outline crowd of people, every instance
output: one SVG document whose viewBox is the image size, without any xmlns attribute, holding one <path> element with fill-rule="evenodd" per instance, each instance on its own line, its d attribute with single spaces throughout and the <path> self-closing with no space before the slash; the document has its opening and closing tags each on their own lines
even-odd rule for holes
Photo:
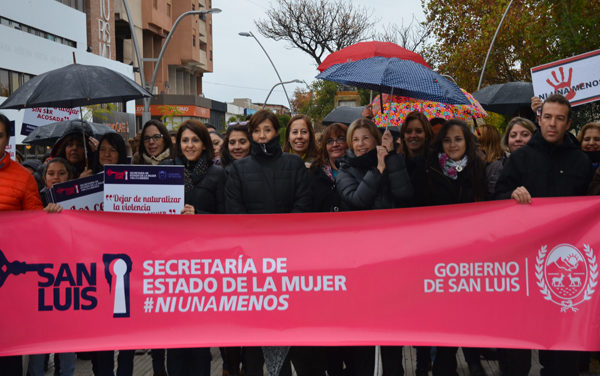
<svg viewBox="0 0 600 376">
<path fill-rule="evenodd" d="M 422 112 L 409 113 L 399 131 L 379 128 L 367 117 L 357 119 L 349 125 L 334 122 L 316 136 L 310 117 L 295 115 L 280 135 L 281 124 L 271 111 L 257 111 L 247 123 L 230 125 L 224 135 L 196 120 L 188 120 L 180 125 L 176 134 L 171 134 L 160 121 L 150 120 L 144 125 L 137 143 L 133 141 L 129 157 L 125 141 L 117 133 L 110 133 L 97 140 L 76 130 L 63 136 L 52 149 L 51 158 L 43 164 L 25 161 L 21 167 L 5 153 L 0 159 L 0 210 L 44 209 L 49 212 L 61 212 L 61 206 L 47 201 L 45 193 L 55 184 L 102 171 L 104 165 L 132 163 L 158 165 L 184 165 L 185 206 L 181 214 L 253 214 L 350 211 L 468 203 L 498 199 L 512 199 L 521 204 L 530 204 L 535 197 L 555 197 L 600 194 L 600 123 L 585 124 L 576 138 L 569 130 L 572 122 L 571 105 L 562 95 L 554 94 L 541 103 L 538 124 L 521 117 L 511 119 L 502 135 L 492 126 L 481 126 L 479 138 L 461 119 L 435 120 L 435 126 Z M 374 346 L 317 348 L 309 347 L 221 348 L 227 375 L 262 375 L 264 361 L 269 369 L 280 369 L 280 375 L 291 375 L 291 362 L 299 375 L 372 375 L 375 363 Z M 154 375 L 210 375 L 210 349 L 152 349 Z M 433 363 L 431 347 L 418 347 L 417 352 L 417 375 L 457 375 L 456 347 L 437 347 Z M 578 375 L 582 358 L 579 352 L 541 351 L 542 375 Z M 528 375 L 531 367 L 531 351 L 505 349 L 498 351 L 503 375 Z M 381 348 L 383 375 L 403 375 L 402 347 L 386 346 Z M 92 353 L 94 375 L 114 375 L 114 351 Z M 134 350 L 118 351 L 117 375 L 132 375 Z M 480 362 L 481 349 L 463 348 L 472 376 L 485 374 Z M 60 354 L 61 375 L 73 374 L 75 354 Z M 4 151 L 8 141 L 10 121 L 0 114 L 0 150 Z M 30 357 L 30 375 L 43 374 L 44 355 Z M 0 369 L 19 371 L 20 357 L 0 358 Z"/>
</svg>

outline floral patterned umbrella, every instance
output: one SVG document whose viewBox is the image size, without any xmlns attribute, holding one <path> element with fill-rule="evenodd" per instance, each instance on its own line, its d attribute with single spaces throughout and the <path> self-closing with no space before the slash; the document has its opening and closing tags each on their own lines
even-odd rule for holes
<svg viewBox="0 0 600 376">
<path fill-rule="evenodd" d="M 375 114 L 374 121 L 379 127 L 394 126 L 402 126 L 405 118 L 410 112 L 417 111 L 423 112 L 428 119 L 436 117 L 447 119 L 456 118 L 464 120 L 487 117 L 487 113 L 479 103 L 471 94 L 462 89 L 461 90 L 470 101 L 472 105 L 454 105 L 431 101 L 424 100 L 401 96 L 393 96 L 391 102 L 389 94 L 383 94 L 384 109 L 381 112 L 380 101 L 377 96 L 371 103 L 373 112 Z"/>
</svg>

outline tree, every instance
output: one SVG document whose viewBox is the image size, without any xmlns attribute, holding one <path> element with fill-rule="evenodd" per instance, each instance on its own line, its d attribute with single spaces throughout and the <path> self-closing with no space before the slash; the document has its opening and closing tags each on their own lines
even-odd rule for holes
<svg viewBox="0 0 600 376">
<path fill-rule="evenodd" d="M 598 48 L 597 27 L 600 22 L 600 2 L 585 0 L 514 0 L 496 40 L 485 71 L 483 86 L 496 83 L 521 80 L 530 81 L 530 68 L 542 64 Z M 509 0 L 422 0 L 427 23 L 431 26 L 433 34 L 437 40 L 428 46 L 426 56 L 427 60 L 440 71 L 451 75 L 462 88 L 472 91 L 476 88 L 488 48 Z"/>
<path fill-rule="evenodd" d="M 262 36 L 278 41 L 285 40 L 310 55 L 317 64 L 321 64 L 323 53 L 331 53 L 353 44 L 367 39 L 374 24 L 370 12 L 365 8 L 353 6 L 352 2 L 344 0 L 281 0 L 266 11 L 266 19 L 254 21 Z"/>
<path fill-rule="evenodd" d="M 373 39 L 378 41 L 391 42 L 399 45 L 402 47 L 420 54 L 422 53 L 426 43 L 432 32 L 432 28 L 428 23 L 422 22 L 418 22 L 414 16 L 406 27 L 403 21 L 400 25 L 396 24 L 383 25 L 383 31 L 373 35 Z"/>
</svg>

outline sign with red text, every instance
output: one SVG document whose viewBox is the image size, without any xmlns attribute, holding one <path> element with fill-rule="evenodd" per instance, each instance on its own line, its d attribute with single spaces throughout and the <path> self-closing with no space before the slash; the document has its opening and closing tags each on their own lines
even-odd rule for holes
<svg viewBox="0 0 600 376">
<path fill-rule="evenodd" d="M 35 129 L 40 126 L 62 121 L 71 120 L 80 118 L 79 108 L 43 108 L 28 108 L 24 109 L 23 121 L 21 129 L 21 135 L 27 136 Z"/>
<path fill-rule="evenodd" d="M 100 173 L 94 175 L 77 179 L 54 185 L 47 193 L 47 202 L 51 202 L 59 204 L 65 209 L 75 210 L 102 211 L 103 209 L 104 193 L 103 189 L 104 183 L 104 174 Z"/>
<path fill-rule="evenodd" d="M 531 68 L 531 71 L 534 94 L 543 100 L 553 93 L 559 93 L 566 97 L 570 102 L 572 106 L 575 106 L 600 100 L 600 50 L 595 50 L 579 55 Z"/>
<path fill-rule="evenodd" d="M 0 212 L 0 300 L 4 306 L 0 327 L 0 356 L 17 354 L 147 348 L 296 345 L 300 346 L 399 345 L 490 347 L 600 351 L 600 295 L 598 289 L 598 253 L 600 249 L 600 197 L 534 199 L 532 205 L 520 205 L 511 200 L 447 206 L 356 212 L 265 215 L 221 215 L 171 216 L 67 211 L 57 214 L 34 212 Z"/>
<path fill-rule="evenodd" d="M 110 212 L 141 213 L 168 214 L 180 214 L 184 206 L 184 166 L 120 165 L 105 165 L 104 174 L 104 210 Z"/>
</svg>

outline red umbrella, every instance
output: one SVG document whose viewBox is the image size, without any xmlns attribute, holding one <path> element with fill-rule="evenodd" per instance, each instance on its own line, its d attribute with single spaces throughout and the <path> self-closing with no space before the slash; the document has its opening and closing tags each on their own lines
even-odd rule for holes
<svg viewBox="0 0 600 376">
<path fill-rule="evenodd" d="M 347 47 L 328 55 L 326 59 L 321 63 L 317 69 L 322 72 L 333 65 L 337 64 L 350 62 L 378 56 L 392 58 L 392 57 L 415 62 L 431 69 L 421 55 L 390 42 L 368 41 L 370 42 L 360 42 Z"/>
</svg>

